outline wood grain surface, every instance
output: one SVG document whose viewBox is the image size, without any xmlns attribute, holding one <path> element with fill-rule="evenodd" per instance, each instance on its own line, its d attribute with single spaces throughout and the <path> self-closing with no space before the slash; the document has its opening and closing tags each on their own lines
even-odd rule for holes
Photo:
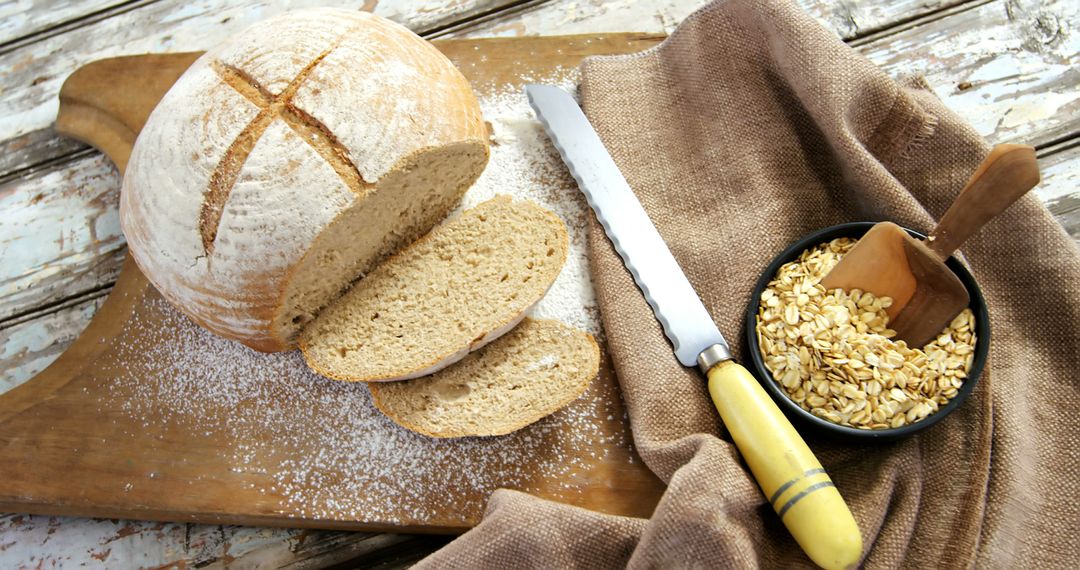
<svg viewBox="0 0 1080 570">
<path fill-rule="evenodd" d="M 0 91 L 5 122 L 0 132 L 0 212 L 15 208 L 19 215 L 0 215 L 0 342 L 0 392 L 35 375 L 80 334 L 115 282 L 123 259 L 124 241 L 116 241 L 115 205 L 119 182 L 110 162 L 80 143 L 55 134 L 50 127 L 53 115 L 36 110 L 43 104 L 54 106 L 61 81 L 78 66 L 103 57 L 152 51 L 201 50 L 261 17 L 304 5 L 297 1 L 282 2 L 206 0 L 190 3 L 161 0 L 75 2 L 14 0 L 0 7 Z M 1058 101 L 1074 101 L 1080 87 L 1076 74 L 1080 23 L 1073 3 L 1032 0 L 796 0 L 802 7 L 894 76 L 921 72 L 950 107 L 994 140 L 1024 142 L 1028 133 L 1045 142 L 1038 145 L 1044 181 L 1034 190 L 1074 239 L 1080 238 L 1080 133 L 1060 124 L 1076 118 L 1052 109 Z M 404 567 L 442 544 L 437 538 L 322 531 L 15 515 L 0 516 L 0 566 L 5 567 L 271 567 L 314 568 L 335 565 L 388 568 Z M 521 36 L 624 31 L 668 33 L 706 0 L 646 2 L 631 0 L 441 0 L 419 3 L 404 0 L 360 0 L 338 4 L 384 14 L 427 37 Z M 34 225 L 33 235 L 23 230 L 25 223 Z"/>
<path fill-rule="evenodd" d="M 38 35 L 67 23 L 85 18 L 92 14 L 103 12 L 118 6 L 132 3 L 119 0 L 85 0 L 75 3 L 65 0 L 36 0 L 34 4 L 35 10 L 27 10 L 29 2 L 11 1 L 0 3 L 0 45 L 9 45 L 21 39 Z"/>
<path fill-rule="evenodd" d="M 1076 144 L 1073 134 L 1061 134 L 1070 116 L 1054 110 L 1058 101 L 1073 100 L 1080 94 L 1075 62 L 1077 34 L 1070 33 L 1069 23 L 1078 20 L 1075 2 L 1016 2 L 848 3 L 802 1 L 803 5 L 893 75 L 924 73 L 938 94 L 956 111 L 994 141 L 1026 142 L 1028 133 L 1045 142 L 1038 145 L 1043 163 Z M 560 30 L 597 31 L 627 29 L 664 31 L 671 28 L 702 2 L 691 0 L 646 5 L 632 2 L 572 2 L 556 1 L 516 3 L 482 16 L 453 24 L 456 18 L 447 15 L 433 34 L 449 37 L 471 37 L 498 34 L 515 36 L 554 33 Z M 96 248 L 94 240 L 30 240 L 18 225 L 5 225 L 0 219 L 0 245 L 16 240 L 35 246 L 25 249 L 22 266 L 5 269 L 19 275 L 0 279 L 0 298 L 19 295 L 14 315 L 50 309 L 55 303 L 113 283 L 121 260 L 109 246 Z M 0 208 L 17 201 L 25 218 L 56 222 L 51 193 L 30 204 L 44 178 L 67 189 L 54 193 L 116 193 L 115 185 L 108 176 L 83 177 L 89 150 L 39 127 L 0 144 L 0 168 Z M 166 26 L 153 20 L 168 12 L 160 6 L 153 13 L 124 15 L 124 24 L 149 43 L 162 42 L 171 33 L 197 39 L 174 39 L 183 46 L 215 39 L 240 25 L 235 21 L 221 23 L 210 8 L 192 8 Z M 1067 228 L 1080 225 L 1080 212 L 1073 205 L 1080 191 L 1060 177 L 1048 177 L 1035 193 L 1057 197 L 1047 204 Z M 32 127 L 37 89 L 9 80 L 6 91 L 21 91 L 26 97 L 13 95 L 16 132 Z M 90 235 L 91 224 L 74 221 L 61 227 L 80 235 Z M 97 37 L 109 37 L 112 23 L 90 25 Z M 59 47 L 52 38 L 33 47 L 35 54 Z M 48 65 L 43 54 L 25 65 Z M 97 256 L 97 260 L 70 264 L 65 261 Z M 512 30 L 503 29 L 508 21 L 522 24 Z M 4 308 L 0 305 L 0 329 L 5 326 Z M 116 231 L 104 220 L 104 235 Z M 1009 69 L 1014 62 L 1024 62 L 1013 74 Z M 421 17 L 414 14 L 402 17 L 402 22 Z M 33 351 L 28 345 L 11 351 Z M 75 59 L 91 57 L 93 49 Z M 85 272 L 85 265 L 101 269 Z M 1062 63 L 1074 64 L 1063 72 Z M 3 168 L 10 156 L 11 168 Z"/>
<path fill-rule="evenodd" d="M 274 361 L 281 383 L 306 383 L 302 403 L 293 396 L 279 402 L 224 399 L 199 405 L 190 413 L 170 413 L 143 399 L 168 392 L 181 370 L 168 367 L 158 349 L 175 350 L 200 333 L 174 314 L 129 259 L 108 299 L 82 335 L 45 372 L 0 397 L 0 464 L 9 465 L 0 484 L 0 509 L 34 513 L 304 527 L 453 532 L 477 523 L 490 490 L 506 486 L 599 511 L 648 517 L 663 487 L 634 454 L 609 362 L 586 396 L 574 404 L 577 422 L 542 422 L 512 438 L 465 439 L 433 444 L 395 436 L 394 445 L 416 445 L 420 461 L 435 464 L 419 470 L 394 463 L 399 457 L 376 448 L 371 454 L 329 445 L 319 429 L 295 430 L 290 406 L 302 405 L 309 423 L 333 422 L 344 398 L 364 397 L 359 389 L 344 394 L 340 384 L 326 379 L 309 380 L 299 361 L 253 355 L 246 358 Z M 101 148 L 123 169 L 135 137 L 158 99 L 198 54 L 186 53 L 115 58 L 89 64 L 72 75 L 62 89 L 58 131 Z M 448 40 L 438 44 L 482 93 L 575 66 L 585 54 L 635 52 L 660 40 L 657 36 L 609 35 L 526 39 Z M 214 370 L 214 384 L 242 384 L 241 374 L 259 370 L 230 368 L 210 355 L 186 351 L 183 367 Z M 315 454 L 342 454 L 329 460 L 337 469 L 285 483 L 275 477 L 286 464 L 301 464 Z M 252 405 L 268 411 L 255 429 L 238 438 L 226 427 Z M 375 440 L 401 428 L 383 420 L 351 435 L 357 440 Z M 354 495 L 347 510 L 335 507 L 346 498 L 325 496 L 334 478 L 351 481 L 347 491 Z M 359 498 L 378 494 L 401 495 L 399 502 L 371 498 L 371 509 Z M 593 439 L 582 445 L 565 445 L 586 427 Z M 469 487 L 456 478 L 489 480 L 489 486 Z M 457 465 L 468 465 L 475 473 L 447 475 Z M 155 418 L 131 413 L 146 404 Z M 307 439 L 286 439 L 286 433 L 309 433 Z M 272 399 L 278 392 L 265 392 L 254 398 Z M 212 398 L 211 394 L 192 393 L 190 399 Z"/>
<path fill-rule="evenodd" d="M 63 33 L 32 34 L 24 40 L 12 42 L 0 50 L 0 75 L 5 87 L 0 93 L 0 130 L 7 140 L 49 126 L 55 117 L 57 106 L 56 94 L 61 84 L 74 69 L 93 61 L 115 56 L 134 54 L 197 51 L 221 42 L 231 34 L 255 22 L 289 10 L 328 4 L 318 0 L 241 0 L 227 3 L 211 0 L 184 1 L 180 0 L 141 1 L 123 3 L 104 14 L 91 12 L 64 25 Z M 367 9 L 402 23 L 419 33 L 431 31 L 505 4 L 507 0 L 442 0 L 426 2 L 420 11 L 407 0 L 348 0 L 334 3 L 338 8 Z M 108 46 L 103 46 L 98 37 L 109 38 Z"/>
</svg>

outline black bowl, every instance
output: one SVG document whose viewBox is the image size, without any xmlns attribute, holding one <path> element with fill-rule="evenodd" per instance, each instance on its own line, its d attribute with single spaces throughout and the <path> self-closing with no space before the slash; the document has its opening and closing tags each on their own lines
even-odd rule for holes
<svg viewBox="0 0 1080 570">
<path fill-rule="evenodd" d="M 990 341 L 989 317 L 984 298 L 973 276 L 954 256 L 945 262 L 965 286 L 970 296 L 970 307 L 974 314 L 977 338 L 972 366 L 965 381 L 955 397 L 937 411 L 918 422 L 895 428 L 872 430 L 843 426 L 815 416 L 795 403 L 773 379 L 765 365 L 756 339 L 756 318 L 762 293 L 782 265 L 794 260 L 806 249 L 839 237 L 859 238 L 873 226 L 875 222 L 853 222 L 833 226 L 810 233 L 792 244 L 774 258 L 757 281 L 745 313 L 746 347 L 752 372 L 788 417 L 820 433 L 851 440 L 875 440 L 886 441 L 912 435 L 935 425 L 963 403 L 974 389 L 986 363 Z M 912 236 L 922 239 L 927 237 L 912 230 L 905 228 Z"/>
</svg>

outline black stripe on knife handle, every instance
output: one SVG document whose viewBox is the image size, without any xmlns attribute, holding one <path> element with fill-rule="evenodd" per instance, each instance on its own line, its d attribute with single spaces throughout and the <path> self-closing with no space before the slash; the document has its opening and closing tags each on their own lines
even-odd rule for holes
<svg viewBox="0 0 1080 570">
<path fill-rule="evenodd" d="M 823 468 L 817 468 L 808 470 L 801 476 L 795 478 L 785 483 L 778 488 L 769 499 L 769 501 L 775 508 L 777 499 L 788 489 L 804 478 L 809 477 L 813 475 L 826 473 Z"/>
<path fill-rule="evenodd" d="M 826 480 L 812 485 L 803 491 L 791 498 L 778 512 L 778 517 L 783 518 L 784 514 L 799 501 L 806 496 L 820 489 L 830 487 L 835 487 L 834 483 L 830 480 Z"/>
</svg>

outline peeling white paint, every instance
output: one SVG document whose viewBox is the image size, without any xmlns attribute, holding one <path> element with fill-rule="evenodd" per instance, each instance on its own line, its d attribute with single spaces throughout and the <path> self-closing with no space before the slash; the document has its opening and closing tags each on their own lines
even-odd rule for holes
<svg viewBox="0 0 1080 570">
<path fill-rule="evenodd" d="M 0 93 L 0 139 L 9 139 L 49 126 L 56 117 L 58 92 L 63 81 L 73 70 L 94 60 L 112 56 L 169 51 L 190 51 L 205 50 L 255 22 L 286 11 L 306 7 L 327 5 L 326 0 L 246 0 L 226 3 L 218 0 L 187 2 L 180 0 L 162 0 L 31 44 L 24 48 L 0 55 L 0 82 L 6 89 Z M 383 0 L 375 5 L 375 13 L 387 16 L 413 29 L 421 30 L 453 21 L 456 15 L 480 12 L 505 3 L 510 0 L 438 0 L 445 10 L 432 10 L 434 3 L 429 2 L 424 13 L 417 11 L 418 3 L 407 0 Z M 363 0 L 347 0 L 334 3 L 337 7 L 359 10 L 367 3 Z M 47 10 L 48 6 L 34 6 L 33 10 Z"/>
<path fill-rule="evenodd" d="M 116 274 L 98 266 L 103 260 L 116 256 L 126 246 L 118 220 L 119 177 L 111 163 L 102 154 L 74 161 L 44 175 L 14 181 L 0 188 L 0 246 L 3 252 L 3 261 L 0 265 L 0 318 L 101 285 L 96 277 L 110 281 Z M 69 279 L 75 289 L 58 283 Z"/>
<path fill-rule="evenodd" d="M 75 3 L 68 0 L 7 0 L 0 3 L 0 43 L 8 42 L 20 37 L 24 37 L 90 12 L 98 11 L 116 3 L 116 0 L 81 0 Z"/>
<path fill-rule="evenodd" d="M 94 315 L 103 300 L 95 299 L 45 316 L 40 318 L 0 330 L 0 394 L 21 384 L 38 374 L 62 354 L 69 344 L 83 331 Z"/>
<path fill-rule="evenodd" d="M 1021 140 L 1080 117 L 1076 88 L 1053 90 L 1047 86 L 1076 70 L 1076 54 L 1080 52 L 1080 35 L 1073 29 L 1059 45 L 1032 50 L 1021 12 L 1019 22 L 1008 21 L 1002 0 L 951 16 L 947 21 L 930 22 L 860 48 L 893 75 L 923 73 L 948 104 L 991 140 Z M 0 138 L 6 139 L 48 126 L 55 119 L 55 95 L 66 73 L 91 60 L 121 53 L 203 49 L 260 17 L 292 7 L 326 2 L 315 0 L 274 3 L 247 0 L 223 9 L 216 0 L 191 3 L 166 0 L 0 56 Z M 27 566 L 81 566 L 92 568 L 154 566 L 180 561 L 187 565 L 247 554 L 273 553 L 272 563 L 287 560 L 300 542 L 300 531 L 0 515 L 0 568 Z M 28 220 L 46 220 L 32 229 L 39 235 L 19 245 L 37 244 L 17 253 L 5 243 L 0 273 L 0 296 L 5 301 L 18 294 L 8 278 L 21 278 L 28 267 L 36 267 L 35 286 L 64 273 L 60 268 L 74 263 L 101 262 L 101 258 L 78 253 L 90 233 L 67 224 L 86 226 L 87 205 L 76 202 L 81 188 L 82 198 L 102 194 L 118 182 L 103 174 L 99 166 L 87 167 L 85 178 L 49 174 L 38 185 L 50 198 L 18 210 Z M 553 0 L 506 18 L 496 18 L 458 33 L 466 37 L 629 31 L 667 32 L 706 0 L 665 0 L 653 3 L 624 1 Z M 91 303 L 0 332 L 5 374 L 26 377 L 52 360 L 87 323 L 96 305 Z M 799 0 L 800 5 L 845 37 L 940 8 L 949 0 L 901 0 L 894 2 L 844 2 Z M 61 6 L 86 13 L 105 5 L 104 0 L 76 3 L 17 0 L 0 4 L 0 41 L 28 32 L 37 21 L 51 25 L 71 16 Z M 445 0 L 419 8 L 407 1 L 382 0 L 375 11 L 418 29 L 459 20 L 470 10 L 488 10 L 501 2 Z M 1052 204 L 1080 196 L 1080 151 L 1071 150 L 1068 157 L 1043 167 L 1043 182 L 1034 192 Z M 1066 23 L 1080 22 L 1080 2 L 1045 2 L 1040 10 L 1055 13 Z M 99 240 L 115 235 L 115 212 L 109 210 L 95 216 L 92 226 Z M 0 193 L 0 208 L 26 200 L 30 198 Z M 7 375 L 0 377 L 0 392 L 6 388 Z M 64 244 L 47 245 L 63 234 Z M 63 206 L 53 195 L 69 196 Z M 972 84 L 966 91 L 957 87 L 964 81 Z M 359 8 L 360 0 L 343 3 Z"/>
<path fill-rule="evenodd" d="M 1057 203 L 1069 200 L 1080 206 L 1080 147 L 1075 147 L 1067 151 L 1040 161 L 1040 166 L 1042 178 L 1040 183 L 1034 190 L 1037 196 L 1050 207 Z M 1076 219 L 1080 219 L 1079 211 Z"/>
<path fill-rule="evenodd" d="M 978 132 L 992 142 L 1041 142 L 1036 136 L 1054 140 L 1072 125 L 1080 126 L 1080 93 L 1076 88 L 1080 75 L 1074 60 L 1080 45 L 1080 34 L 1072 33 L 1055 46 L 1037 43 L 1031 30 L 1038 14 L 1052 13 L 1065 22 L 1080 22 L 1080 1 L 1052 0 L 1040 3 L 1039 13 L 1017 7 L 1012 18 L 1008 16 L 1004 0 L 999 0 L 888 36 L 860 47 L 863 53 L 893 76 L 922 74 L 949 107 L 974 125 Z"/>
<path fill-rule="evenodd" d="M 1002 119 L 1001 126 L 1005 128 L 1012 128 L 1024 126 L 1032 123 L 1045 122 L 1054 122 L 1049 120 L 1054 118 L 1059 109 L 1080 99 L 1080 92 L 1075 91 L 1071 93 L 1046 93 L 1037 101 L 1027 101 L 1013 106 L 1007 111 Z"/>
<path fill-rule="evenodd" d="M 175 523 L 164 523 L 24 515 L 0 515 L 0 568 L 36 567 L 41 568 L 151 568 L 171 564 L 194 567 L 228 557 L 237 558 L 261 548 L 289 541 L 305 532 L 300 530 L 253 528 Z"/>
</svg>

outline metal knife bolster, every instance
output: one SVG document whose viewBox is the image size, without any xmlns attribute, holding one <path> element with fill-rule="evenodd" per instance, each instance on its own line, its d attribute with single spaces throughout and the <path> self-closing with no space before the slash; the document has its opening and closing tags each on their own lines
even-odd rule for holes
<svg viewBox="0 0 1080 570">
<path fill-rule="evenodd" d="M 726 343 L 720 344 L 718 343 L 711 346 L 700 353 L 697 358 L 697 364 L 699 368 L 703 373 L 707 374 L 712 367 L 721 362 L 734 359 L 729 347 Z"/>
<path fill-rule="evenodd" d="M 706 371 L 718 362 L 732 358 L 726 342 L 664 241 L 587 118 L 570 95 L 557 87 L 542 85 L 528 85 L 525 89 L 530 103 L 554 145 L 583 192 L 610 240 L 661 324 L 665 334 L 672 343 L 676 357 L 685 366 L 701 366 Z"/>
</svg>

